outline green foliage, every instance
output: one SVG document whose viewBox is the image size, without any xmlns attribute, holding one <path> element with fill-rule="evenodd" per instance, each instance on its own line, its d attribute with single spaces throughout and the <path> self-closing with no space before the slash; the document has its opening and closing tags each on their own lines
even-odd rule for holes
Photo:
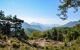
<svg viewBox="0 0 80 50">
<path fill-rule="evenodd" d="M 67 16 L 68 9 L 73 8 L 76 10 L 73 12 L 77 12 L 80 6 L 80 0 L 59 0 L 61 1 L 61 5 L 60 3 L 59 8 L 60 14 L 58 14 L 59 16 L 63 15 L 64 16 L 60 18 L 64 20 L 68 17 Z"/>
<path fill-rule="evenodd" d="M 0 11 L 0 19 L 4 21 L 4 24 L 2 21 L 3 24 L 0 23 L 0 46 L 1 44 L 2 48 L 0 48 L 0 50 L 4 50 L 6 46 L 7 49 L 7 39 L 8 41 L 10 37 L 11 38 L 13 39 L 13 37 L 15 37 L 19 40 L 14 39 L 17 40 L 12 42 L 13 43 L 9 43 L 11 44 L 13 48 L 18 48 L 22 50 L 27 50 L 25 49 L 32 50 L 42 50 L 40 49 L 45 50 L 80 50 L 80 46 L 79 48 L 80 44 L 80 24 L 79 24 L 75 26 L 70 28 L 66 27 L 60 27 L 54 28 L 50 30 L 44 31 L 45 32 L 36 31 L 36 30 L 32 32 L 31 36 L 27 37 L 27 35 L 25 33 L 23 28 L 22 27 L 22 23 L 25 21 L 18 19 L 16 15 L 12 17 L 12 15 L 6 16 L 8 17 L 5 16 L 3 11 Z M 65 43 L 62 45 L 57 44 L 57 46 L 52 45 L 54 44 L 50 45 L 52 44 L 45 46 L 43 47 L 45 48 L 38 48 L 36 43 L 35 42 L 32 46 L 28 46 L 32 44 L 27 45 L 26 42 L 27 39 L 30 40 L 34 39 L 33 40 L 39 39 L 41 38 L 45 38 L 44 43 L 46 42 L 50 42 L 46 40 L 52 40 L 50 41 L 51 43 L 55 41 L 58 42 L 56 41 L 61 42 Z M 11 28 L 15 29 L 14 30 L 13 32 L 13 30 L 11 31 L 10 32 Z M 10 22 L 14 23 L 14 25 L 10 25 L 12 24 Z M 68 3 L 68 0 L 65 0 L 65 3 L 67 1 Z M 61 10 L 66 8 L 63 8 L 65 7 L 61 8 Z M 5 20 L 9 22 L 5 23 Z M 64 12 L 63 15 L 65 15 Z M 25 42 L 25 46 L 24 44 Z"/>
<path fill-rule="evenodd" d="M 70 28 L 66 27 L 62 27 L 54 28 L 50 30 L 43 32 L 38 32 L 36 31 L 32 33 L 32 37 L 31 38 L 35 39 L 44 38 L 53 40 L 58 41 L 64 42 L 64 45 L 62 46 L 60 45 L 59 47 L 59 45 L 54 47 L 53 45 L 49 45 L 44 47 L 44 50 L 80 50 L 80 46 L 79 48 L 80 44 L 80 24 L 79 24 L 75 26 Z"/>
<path fill-rule="evenodd" d="M 12 44 L 13 48 L 19 48 L 20 47 L 19 43 L 16 43 L 16 42 Z"/>
<path fill-rule="evenodd" d="M 18 19 L 16 15 L 12 16 L 12 15 L 5 16 L 4 11 L 0 10 L 0 33 L 4 34 L 10 37 L 11 36 L 16 37 L 20 39 L 27 39 L 27 35 L 25 33 L 23 27 L 22 29 L 22 24 L 24 21 L 20 19 Z"/>
<path fill-rule="evenodd" d="M 44 33 L 38 31 L 34 31 L 31 36 L 31 39 L 34 39 L 43 38 L 44 34 Z"/>
<path fill-rule="evenodd" d="M 31 38 L 35 39 L 40 38 L 53 39 L 51 40 L 61 41 L 68 42 L 74 40 L 76 40 L 80 35 L 80 24 L 77 25 L 71 28 L 66 27 L 62 27 L 54 28 L 54 29 L 43 32 L 35 31 L 33 32 Z"/>
</svg>

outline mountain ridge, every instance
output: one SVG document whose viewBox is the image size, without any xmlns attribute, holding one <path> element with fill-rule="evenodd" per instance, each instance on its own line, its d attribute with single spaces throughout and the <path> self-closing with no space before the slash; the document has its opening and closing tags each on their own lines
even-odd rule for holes
<svg viewBox="0 0 80 50">
<path fill-rule="evenodd" d="M 64 27 L 72 27 L 78 25 L 76 24 L 80 24 L 80 22 L 78 21 L 72 21 L 67 23 L 61 26 Z"/>
<path fill-rule="evenodd" d="M 23 23 L 22 26 L 26 31 L 27 32 L 40 31 L 45 31 L 51 29 L 55 27 L 72 27 L 78 25 L 76 24 L 80 24 L 80 22 L 78 21 L 71 21 L 63 25 L 53 24 L 54 25 L 43 24 L 32 22 L 34 23 L 29 24 L 26 22 Z"/>
<path fill-rule="evenodd" d="M 29 24 L 26 22 L 25 21 L 22 25 L 23 28 L 26 29 L 28 28 L 31 29 L 42 31 L 47 31 L 45 30 L 52 29 L 54 27 L 58 27 L 60 25 L 56 24 L 52 25 L 46 24 L 37 23 L 33 22 L 34 23 Z"/>
</svg>

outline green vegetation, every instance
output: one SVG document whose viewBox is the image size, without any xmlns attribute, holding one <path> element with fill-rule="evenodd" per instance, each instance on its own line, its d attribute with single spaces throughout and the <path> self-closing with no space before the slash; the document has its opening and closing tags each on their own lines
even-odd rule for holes
<svg viewBox="0 0 80 50">
<path fill-rule="evenodd" d="M 62 27 L 54 28 L 50 30 L 43 32 L 38 32 L 36 31 L 32 33 L 32 35 L 33 39 L 38 38 L 44 38 L 58 41 L 64 41 L 64 43 L 67 39 L 68 42 L 76 39 L 80 36 L 80 24 L 77 25 L 71 28 L 66 27 Z"/>
<path fill-rule="evenodd" d="M 55 40 L 53 42 L 56 41 L 57 43 L 57 41 L 65 43 L 61 45 L 57 44 L 56 45 L 58 46 L 52 45 L 51 46 L 52 42 L 50 45 L 49 44 L 43 48 L 45 49 L 43 50 L 79 50 L 80 49 L 79 44 L 80 46 L 79 42 L 80 44 L 80 24 L 79 24 L 75 26 L 70 28 L 66 27 L 60 27 L 54 28 L 50 30 L 43 32 L 37 32 L 37 31 L 32 33 L 32 39 L 36 40 L 34 39 L 38 38 L 37 39 L 43 38 L 47 40 L 45 41 L 50 40 Z"/>
<path fill-rule="evenodd" d="M 3 11 L 1 9 L 0 14 L 0 50 L 16 50 L 14 49 L 19 50 L 80 50 L 80 24 L 77 25 L 73 27 L 56 27 L 50 30 L 49 30 L 42 32 L 36 30 L 32 32 L 33 33 L 29 36 L 26 35 L 23 28 L 22 29 L 22 24 L 24 21 L 20 19 L 18 19 L 16 15 L 12 17 L 11 15 L 7 16 L 5 16 Z"/>
<path fill-rule="evenodd" d="M 69 9 L 72 8 L 75 10 L 74 13 L 78 11 L 80 6 L 80 0 L 60 0 L 61 4 L 59 5 L 59 9 L 57 9 L 61 12 L 57 15 L 60 16 L 60 18 L 64 20 L 68 18 L 67 16 L 68 12 Z M 63 16 L 61 16 L 61 15 L 62 15 Z"/>
</svg>

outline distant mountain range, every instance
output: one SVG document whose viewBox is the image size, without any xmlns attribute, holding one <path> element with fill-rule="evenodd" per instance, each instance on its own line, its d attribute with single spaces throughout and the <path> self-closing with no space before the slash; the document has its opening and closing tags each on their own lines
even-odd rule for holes
<svg viewBox="0 0 80 50">
<path fill-rule="evenodd" d="M 32 32 L 37 30 L 38 31 L 45 31 L 51 29 L 55 27 L 72 27 L 78 24 L 80 24 L 80 22 L 78 21 L 72 21 L 64 25 L 52 24 L 54 25 L 43 24 L 32 22 L 34 23 L 29 24 L 26 22 L 23 23 L 22 26 L 25 30 L 27 32 Z"/>
<path fill-rule="evenodd" d="M 50 29 L 54 28 L 52 27 L 57 27 L 61 25 L 55 24 L 54 25 L 42 24 L 33 22 L 30 24 L 29 24 L 26 22 L 25 21 L 22 25 L 22 26 L 24 29 L 32 31 L 32 30 L 35 31 L 33 30 L 44 31 Z"/>
<path fill-rule="evenodd" d="M 64 25 L 61 26 L 64 27 L 72 27 L 78 25 L 76 24 L 80 24 L 80 22 L 78 21 L 72 21 Z"/>
</svg>

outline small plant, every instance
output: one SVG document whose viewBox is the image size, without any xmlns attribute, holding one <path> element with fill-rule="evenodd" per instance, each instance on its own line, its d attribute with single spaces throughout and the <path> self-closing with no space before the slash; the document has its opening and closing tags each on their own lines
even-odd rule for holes
<svg viewBox="0 0 80 50">
<path fill-rule="evenodd" d="M 20 44 L 16 42 L 13 42 L 12 46 L 14 47 L 12 48 L 19 48 L 20 46 Z"/>
</svg>

